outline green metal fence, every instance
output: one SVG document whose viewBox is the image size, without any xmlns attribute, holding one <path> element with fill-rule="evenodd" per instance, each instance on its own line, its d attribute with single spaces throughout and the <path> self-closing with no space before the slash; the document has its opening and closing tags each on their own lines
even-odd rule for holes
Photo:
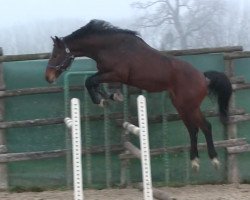
<svg viewBox="0 0 250 200">
<path fill-rule="evenodd" d="M 15 126 L 6 129 L 6 141 L 8 153 L 41 152 L 63 150 L 60 155 L 58 154 L 52 158 L 47 157 L 43 159 L 16 161 L 7 163 L 8 168 L 9 186 L 53 188 L 70 186 L 72 177 L 70 163 L 70 138 L 63 123 L 63 118 L 68 115 L 68 103 L 70 98 L 75 97 L 79 98 L 81 102 L 83 144 L 84 152 L 83 159 L 84 183 L 85 187 L 101 188 L 133 183 L 141 181 L 140 164 L 137 159 L 128 159 L 124 153 L 123 142 L 128 139 L 139 145 L 137 140 L 132 137 L 125 139 L 121 125 L 121 121 L 132 121 L 136 123 L 136 96 L 144 91 L 138 91 L 130 93 L 130 89 L 125 86 L 121 88 L 125 98 L 124 102 L 111 102 L 107 108 L 103 109 L 93 104 L 84 88 L 75 90 L 69 87 L 83 85 L 87 75 L 95 71 L 95 63 L 91 60 L 86 59 L 75 61 L 69 72 L 59 79 L 56 85 L 49 86 L 44 79 L 44 72 L 47 60 L 4 62 L 4 75 L 6 90 L 12 90 L 41 87 L 64 87 L 64 92 L 38 94 L 6 97 L 4 121 L 19 121 L 35 119 L 51 119 L 56 124 L 45 123 L 45 125 Z M 222 165 L 220 170 L 216 171 L 212 166 L 205 150 L 200 150 L 201 165 L 199 173 L 194 173 L 190 168 L 189 155 L 187 151 L 161 153 L 151 157 L 153 184 L 182 185 L 196 183 L 218 183 L 227 182 L 227 154 L 225 148 L 219 148 L 218 152 Z M 168 97 L 167 92 L 153 94 L 143 93 L 147 96 L 149 119 L 150 144 L 151 149 L 168 148 L 189 144 L 189 138 L 186 129 L 181 121 L 176 120 L 175 110 Z M 201 71 L 213 70 L 224 71 L 224 54 L 218 53 L 216 54 L 192 55 L 180 56 L 179 58 L 188 61 Z M 249 153 L 244 153 L 238 156 L 240 176 L 243 182 L 248 182 L 250 178 L 248 167 L 250 162 Z M 243 75 L 248 82 L 250 78 L 249 57 L 235 61 L 235 75 Z M 248 90 L 236 91 L 236 105 L 250 112 Z M 213 127 L 214 137 L 216 141 L 225 139 L 223 128 L 217 117 L 209 117 Z M 248 133 L 250 126 L 248 122 L 241 122 L 237 124 L 237 137 L 246 138 L 250 142 L 250 137 Z M 216 101 L 208 98 L 202 103 L 202 110 L 212 109 L 216 110 Z M 199 134 L 199 143 L 205 143 L 203 134 Z"/>
</svg>

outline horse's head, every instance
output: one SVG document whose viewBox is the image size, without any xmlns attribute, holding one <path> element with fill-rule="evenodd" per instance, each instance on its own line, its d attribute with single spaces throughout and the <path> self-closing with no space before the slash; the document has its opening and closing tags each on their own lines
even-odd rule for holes
<svg viewBox="0 0 250 200">
<path fill-rule="evenodd" d="M 46 80 L 50 83 L 54 82 L 60 75 L 63 72 L 69 68 L 74 59 L 74 55 L 71 53 L 69 48 L 68 48 L 63 40 L 57 37 L 53 38 L 52 36 L 52 39 L 54 43 L 54 47 L 47 65 L 45 76 Z"/>
</svg>

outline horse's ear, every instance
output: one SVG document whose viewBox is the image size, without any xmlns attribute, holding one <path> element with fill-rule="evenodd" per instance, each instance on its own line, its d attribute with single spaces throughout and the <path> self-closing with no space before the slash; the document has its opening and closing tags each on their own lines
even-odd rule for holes
<svg viewBox="0 0 250 200">
<path fill-rule="evenodd" d="M 51 40 L 52 39 L 54 43 L 56 43 L 56 39 L 55 38 L 51 36 Z"/>
<path fill-rule="evenodd" d="M 55 37 L 51 37 L 55 45 L 58 45 L 56 46 L 60 47 L 62 43 L 61 39 L 56 36 Z"/>
<path fill-rule="evenodd" d="M 59 42 L 57 43 L 61 42 L 61 39 L 56 36 L 55 37 L 56 42 Z"/>
</svg>

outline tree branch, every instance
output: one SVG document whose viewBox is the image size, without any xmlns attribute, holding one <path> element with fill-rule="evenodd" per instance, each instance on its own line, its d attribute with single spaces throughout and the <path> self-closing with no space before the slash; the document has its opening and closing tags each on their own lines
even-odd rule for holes
<svg viewBox="0 0 250 200">
<path fill-rule="evenodd" d="M 140 2 L 136 2 L 131 4 L 133 6 L 140 9 L 146 9 L 155 5 L 155 4 L 162 3 L 166 3 L 166 0 L 156 0 L 158 1 L 144 3 Z"/>
</svg>

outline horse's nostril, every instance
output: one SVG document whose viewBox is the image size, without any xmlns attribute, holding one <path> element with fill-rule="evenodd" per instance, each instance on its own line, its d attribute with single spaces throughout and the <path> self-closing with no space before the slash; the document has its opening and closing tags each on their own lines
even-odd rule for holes
<svg viewBox="0 0 250 200">
<path fill-rule="evenodd" d="M 53 83 L 55 80 L 55 76 L 51 75 L 53 74 L 49 74 L 45 76 L 46 81 L 49 83 Z"/>
<path fill-rule="evenodd" d="M 47 76 L 46 75 L 46 80 L 48 83 L 52 83 L 52 80 Z"/>
</svg>

